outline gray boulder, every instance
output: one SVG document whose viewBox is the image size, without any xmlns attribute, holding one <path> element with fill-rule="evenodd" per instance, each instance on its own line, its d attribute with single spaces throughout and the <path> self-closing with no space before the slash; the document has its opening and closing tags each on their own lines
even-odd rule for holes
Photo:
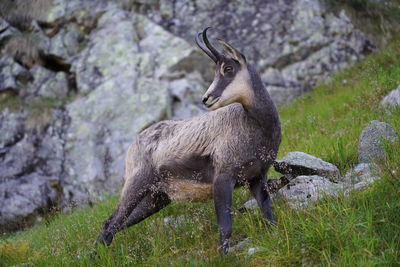
<svg viewBox="0 0 400 267">
<path fill-rule="evenodd" d="M 276 197 L 287 201 L 290 206 L 295 207 L 300 207 L 306 205 L 323 197 L 327 195 L 332 196 L 337 196 L 338 192 L 342 187 L 335 183 L 330 182 L 328 179 L 315 175 L 311 176 L 299 176 L 292 180 L 284 187 L 277 192 Z"/>
<path fill-rule="evenodd" d="M 85 45 L 86 38 L 85 34 L 81 28 L 75 24 L 64 24 L 59 30 L 55 36 L 49 40 L 49 44 L 48 46 L 47 53 L 59 56 L 70 61 L 80 50 Z"/>
<path fill-rule="evenodd" d="M 64 158 L 63 141 L 63 136 L 67 122 L 63 111 L 42 111 L 42 116 L 30 117 L 32 110 L 21 110 L 11 113 L 6 109 L 0 113 L 0 203 L 0 231 L 15 230 L 33 223 L 37 215 L 44 213 L 50 208 L 59 204 L 62 196 L 62 185 L 64 176 L 63 167 Z"/>
<path fill-rule="evenodd" d="M 324 161 L 321 159 L 303 152 L 291 152 L 286 155 L 280 160 L 276 160 L 273 165 L 275 169 L 279 172 L 283 174 L 289 174 L 294 176 L 305 175 L 317 175 L 325 177 L 334 182 L 339 181 L 340 175 L 338 168 L 332 164 Z"/>
<path fill-rule="evenodd" d="M 25 79 L 23 79 L 27 77 L 29 81 L 30 79 L 29 72 L 23 67 L 19 64 L 14 61 L 11 57 L 7 56 L 0 58 L 0 92 L 6 90 L 13 90 L 17 93 L 22 84 L 26 83 Z"/>
<path fill-rule="evenodd" d="M 2 152 L 3 156 L 0 162 L 0 183 L 5 182 L 9 180 L 17 178 L 27 172 L 34 167 L 35 161 L 35 148 L 34 143 L 31 136 L 24 136 L 24 138 L 12 146 L 5 147 Z"/>
<path fill-rule="evenodd" d="M 350 194 L 355 190 L 360 190 L 371 184 L 379 178 L 376 174 L 378 170 L 375 165 L 361 163 L 346 173 L 341 183 L 333 183 L 324 177 L 313 175 L 315 176 L 299 176 L 291 180 L 282 188 L 278 190 L 274 197 L 280 199 L 287 201 L 289 205 L 296 208 L 299 207 L 304 206 L 325 196 L 337 197 L 339 193 Z"/>
<path fill-rule="evenodd" d="M 27 89 L 26 95 L 53 98 L 62 98 L 67 96 L 69 92 L 69 87 L 68 74 L 64 72 L 54 72 L 45 68 L 41 66 L 36 66 L 29 72 L 32 76 L 32 80 Z"/>
<path fill-rule="evenodd" d="M 238 210 L 241 212 L 244 212 L 249 210 L 253 210 L 259 207 L 258 206 L 256 199 L 253 198 L 247 201 L 241 206 L 240 206 Z"/>
<path fill-rule="evenodd" d="M 192 59 L 194 65 L 197 58 L 197 53 L 191 53 L 175 66 L 171 68 L 168 74 L 162 79 L 168 80 L 168 89 L 170 93 L 172 101 L 171 105 L 172 119 L 185 119 L 200 115 L 206 112 L 207 110 L 201 101 L 204 93 L 209 85 L 205 80 L 204 76 L 196 70 L 188 69 L 183 63 Z M 206 66 L 210 64 L 205 62 Z M 198 61 L 202 63 L 202 60 Z"/>
<path fill-rule="evenodd" d="M 359 190 L 364 188 L 376 181 L 379 177 L 379 167 L 373 164 L 360 163 L 352 169 L 348 171 L 344 177 L 343 183 L 344 182 L 343 186 L 345 190 L 344 192 L 348 194 L 355 190 Z"/>
<path fill-rule="evenodd" d="M 396 132 L 393 127 L 386 123 L 373 120 L 365 127 L 361 133 L 359 141 L 358 152 L 358 158 L 360 163 L 367 163 L 377 161 L 384 160 L 385 156 L 384 144 L 384 140 L 391 142 L 398 140 L 398 136 Z"/>
<path fill-rule="evenodd" d="M 375 174 L 374 172 L 377 172 L 377 166 L 376 166 L 372 164 L 363 163 L 356 165 L 353 169 L 349 170 L 344 177 L 343 182 L 345 183 L 352 184 L 356 184 L 362 182 L 368 183 L 369 184 L 373 182 L 378 178 Z"/>
<path fill-rule="evenodd" d="M 0 151 L 4 152 L 6 147 L 9 147 L 16 143 L 23 138 L 24 128 L 24 122 L 23 124 L 24 117 L 22 113 L 11 113 L 6 107 L 0 114 Z"/>
<path fill-rule="evenodd" d="M 290 174 L 285 174 L 285 175 L 279 178 L 275 179 L 268 179 L 267 183 L 268 187 L 268 191 L 271 195 L 276 193 L 276 192 L 287 184 L 296 177 L 296 175 Z"/>
<path fill-rule="evenodd" d="M 277 192 L 295 178 L 295 176 L 290 174 L 287 174 L 277 179 L 268 179 L 267 183 L 268 187 L 268 191 L 272 200 L 275 196 L 276 192 Z M 241 212 L 244 212 L 248 210 L 253 210 L 257 208 L 258 206 L 257 201 L 253 198 L 244 203 L 238 210 Z"/>
<path fill-rule="evenodd" d="M 384 107 L 394 107 L 400 105 L 400 86 L 398 86 L 398 88 L 394 90 L 392 90 L 389 94 L 385 96 L 381 102 L 381 105 Z"/>
<path fill-rule="evenodd" d="M 41 214 L 56 204 L 59 193 L 54 185 L 58 181 L 58 177 L 46 177 L 36 173 L 32 173 L 17 180 L 11 180 L 4 183 L 0 183 L 0 197 L 1 201 L 0 210 L 0 227 L 1 231 L 7 231 L 16 230 L 31 224 L 36 220 L 36 216 Z"/>
</svg>

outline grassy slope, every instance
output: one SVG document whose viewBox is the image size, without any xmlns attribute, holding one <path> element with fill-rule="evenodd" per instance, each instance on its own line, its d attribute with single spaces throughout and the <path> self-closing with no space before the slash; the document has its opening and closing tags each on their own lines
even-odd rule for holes
<svg viewBox="0 0 400 267">
<path fill-rule="evenodd" d="M 99 258 L 90 259 L 93 242 L 102 222 L 111 212 L 117 201 L 117 195 L 97 205 L 77 210 L 68 215 L 58 215 L 37 225 L 32 229 L 0 239 L 0 266 L 27 263 L 39 266 L 129 265 L 214 266 L 264 266 L 311 265 L 320 264 L 327 266 L 395 265 L 400 264 L 400 169 L 400 145 L 389 147 L 390 155 L 387 161 L 382 163 L 385 170 L 383 178 L 365 191 L 336 199 L 325 199 L 316 205 L 300 211 L 291 210 L 285 203 L 274 203 L 279 225 L 269 233 L 265 227 L 257 210 L 254 214 L 243 214 L 235 213 L 233 241 L 249 237 L 251 245 L 261 247 L 253 256 L 248 256 L 246 252 L 236 252 L 222 258 L 217 254 L 218 238 L 216 221 L 211 200 L 204 204 L 173 204 L 149 219 L 117 235 L 110 249 L 99 248 Z M 379 102 L 386 93 L 400 85 L 400 48 L 397 42 L 379 54 L 372 55 L 360 64 L 335 76 L 330 83 L 322 85 L 289 107 L 281 109 L 284 135 L 280 156 L 289 151 L 299 150 L 318 156 L 339 166 L 342 172 L 357 164 L 357 145 L 359 134 L 369 121 L 376 119 L 390 123 L 400 133 L 400 108 L 389 112 L 379 109 Z M 250 196 L 245 189 L 235 190 L 234 209 L 238 208 Z M 176 226 L 163 224 L 163 217 L 184 215 L 182 223 Z"/>
</svg>

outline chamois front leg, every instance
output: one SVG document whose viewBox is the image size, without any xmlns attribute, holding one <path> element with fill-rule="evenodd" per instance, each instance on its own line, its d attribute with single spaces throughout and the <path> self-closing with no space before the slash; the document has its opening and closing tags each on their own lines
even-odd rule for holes
<svg viewBox="0 0 400 267">
<path fill-rule="evenodd" d="M 252 194 L 256 200 L 258 204 L 258 205 L 262 212 L 265 219 L 266 218 L 272 225 L 276 225 L 276 221 L 274 217 L 271 198 L 270 197 L 268 190 L 267 184 L 267 180 L 266 176 L 262 175 L 260 176 L 255 178 L 250 184 L 250 190 Z"/>
<path fill-rule="evenodd" d="M 221 174 L 216 177 L 214 184 L 214 204 L 216 212 L 217 220 L 220 236 L 220 248 L 223 253 L 227 254 L 229 247 L 229 239 L 231 235 L 232 231 L 232 218 L 231 214 L 232 202 L 232 196 L 234 185 L 234 183 L 232 179 L 232 175 L 225 174 Z"/>
</svg>

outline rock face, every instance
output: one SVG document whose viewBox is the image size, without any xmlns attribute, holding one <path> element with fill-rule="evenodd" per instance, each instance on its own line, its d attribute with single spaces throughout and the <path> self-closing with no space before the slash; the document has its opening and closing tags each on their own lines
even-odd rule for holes
<svg viewBox="0 0 400 267">
<path fill-rule="evenodd" d="M 385 158 L 384 140 L 391 142 L 398 140 L 398 136 L 395 130 L 388 124 L 384 122 L 373 120 L 364 128 L 360 136 L 358 151 L 359 157 L 359 163 L 365 163 L 372 162 L 382 160 Z"/>
<path fill-rule="evenodd" d="M 4 230 L 16 230 L 35 221 L 37 215 L 42 214 L 45 210 L 57 205 L 57 201 L 59 197 L 59 192 L 57 187 L 58 181 L 57 177 L 51 177 L 34 173 L 27 175 L 25 175 L 17 180 L 11 180 L 0 185 L 0 197 L 2 200 L 2 205 L 0 209 L 0 227 Z"/>
<path fill-rule="evenodd" d="M 19 77 L 23 77 L 23 76 L 27 71 L 26 69 L 14 61 L 11 57 L 7 56 L 0 61 L 0 93 L 1 91 L 10 90 L 16 90 L 19 86 L 18 76 Z"/>
<path fill-rule="evenodd" d="M 385 96 L 381 102 L 381 105 L 385 107 L 394 107 L 400 105 L 400 85 L 397 89 L 393 90 L 387 95 Z"/>
<path fill-rule="evenodd" d="M 91 34 L 88 46 L 81 52 L 81 56 L 72 64 L 77 74 L 77 87 L 89 93 L 84 97 L 67 105 L 67 110 L 71 120 L 66 139 L 66 162 L 65 167 L 72 186 L 67 189 L 79 197 L 73 199 L 79 203 L 87 197 L 99 197 L 111 188 L 117 189 L 121 186 L 124 164 L 124 155 L 127 148 L 138 132 L 155 122 L 159 121 L 167 116 L 169 105 L 168 81 L 161 76 L 169 73 L 169 69 L 191 53 L 192 49 L 186 42 L 173 36 L 147 19 L 139 15 L 134 17 L 128 12 L 117 9 L 110 9 L 99 18 L 96 31 Z M 136 44 L 132 44 L 132 40 L 136 40 Z M 160 47 L 159 44 L 169 44 Z"/>
<path fill-rule="evenodd" d="M 206 26 L 211 26 L 215 27 L 214 31 L 218 36 L 230 41 L 243 52 L 250 61 L 254 62 L 275 102 L 281 104 L 288 103 L 306 91 L 311 89 L 317 82 L 328 78 L 330 74 L 349 65 L 374 47 L 362 32 L 356 30 L 344 11 L 337 15 L 331 13 L 322 1 L 297 0 L 281 1 L 248 0 L 235 2 L 234 6 L 225 0 L 203 1 L 199 3 L 195 1 L 158 1 L 158 8 L 150 8 L 144 2 L 139 6 L 139 10 L 171 32 L 188 40 L 193 40 L 193 32 L 198 32 Z"/>
<path fill-rule="evenodd" d="M 332 164 L 324 161 L 314 156 L 307 154 L 303 152 L 290 152 L 280 160 L 276 160 L 274 164 L 274 168 L 279 172 L 283 174 L 290 174 L 295 176 L 302 175 L 317 175 L 325 177 L 335 182 L 339 180 L 340 174 L 338 168 Z"/>
<path fill-rule="evenodd" d="M 27 112 L 11 113 L 6 109 L 0 113 L 0 129 L 1 133 L 0 140 L 0 197 L 1 201 L 0 210 L 0 229 L 7 230 L 16 230 L 26 223 L 35 221 L 35 216 L 42 213 L 48 209 L 61 203 L 62 193 L 62 185 L 64 181 L 63 169 L 64 151 L 64 137 L 66 121 L 65 113 L 58 110 L 54 111 L 47 111 L 43 110 L 41 115 L 34 118 L 28 117 Z"/>
<path fill-rule="evenodd" d="M 206 1 L 156 1 L 151 5 L 144 1 L 111 1 L 77 0 L 67 1 L 55 0 L 47 18 L 39 23 L 34 23 L 31 30 L 40 42 L 40 59 L 33 63 L 15 59 L 0 50 L 0 100 L 7 99 L 0 107 L 0 204 L 0 230 L 16 230 L 25 222 L 29 224 L 52 207 L 65 208 L 73 203 L 81 205 L 100 198 L 106 193 L 117 192 L 123 180 L 124 153 L 139 131 L 162 119 L 184 119 L 206 112 L 200 98 L 212 81 L 214 64 L 193 44 L 193 35 L 208 25 L 218 25 L 213 32 L 233 43 L 256 65 L 268 89 L 277 103 L 287 103 L 336 71 L 361 58 L 373 48 L 366 36 L 355 28 L 344 12 L 334 15 L 319 1 L 296 0 L 286 1 L 245 0 L 232 6 L 228 0 Z M 0 19 L 0 43 L 6 42 L 21 31 Z M 323 164 L 312 171 L 311 165 L 309 174 L 330 175 L 331 179 L 338 179 L 335 170 L 321 170 L 329 165 Z M 284 186 L 279 182 L 275 187 Z"/>
</svg>

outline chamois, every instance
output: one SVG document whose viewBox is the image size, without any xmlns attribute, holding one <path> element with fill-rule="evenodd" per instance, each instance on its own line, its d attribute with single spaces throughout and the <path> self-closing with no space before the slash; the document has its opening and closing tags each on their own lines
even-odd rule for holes
<svg viewBox="0 0 400 267">
<path fill-rule="evenodd" d="M 167 206 L 172 201 L 200 201 L 213 196 L 220 236 L 220 249 L 227 254 L 229 246 L 228 242 L 232 232 L 232 220 L 231 216 L 232 194 L 235 187 L 247 185 L 255 198 L 264 216 L 270 223 L 275 224 L 270 197 L 267 190 L 267 180 L 266 173 L 276 156 L 281 139 L 281 125 L 277 110 L 254 67 L 247 62 L 245 57 L 231 45 L 220 39 L 216 39 L 225 51 L 221 53 L 211 45 L 207 37 L 209 27 L 195 37 L 196 44 L 216 63 L 214 80 L 204 95 L 203 102 L 211 111 L 202 115 L 181 121 L 170 120 L 158 122 L 144 130 L 138 135 L 127 151 L 125 162 L 125 180 L 119 203 L 111 216 L 104 222 L 97 241 L 108 246 L 117 232 L 132 225 L 136 224 Z M 203 42 L 199 41 L 202 36 Z"/>
</svg>

